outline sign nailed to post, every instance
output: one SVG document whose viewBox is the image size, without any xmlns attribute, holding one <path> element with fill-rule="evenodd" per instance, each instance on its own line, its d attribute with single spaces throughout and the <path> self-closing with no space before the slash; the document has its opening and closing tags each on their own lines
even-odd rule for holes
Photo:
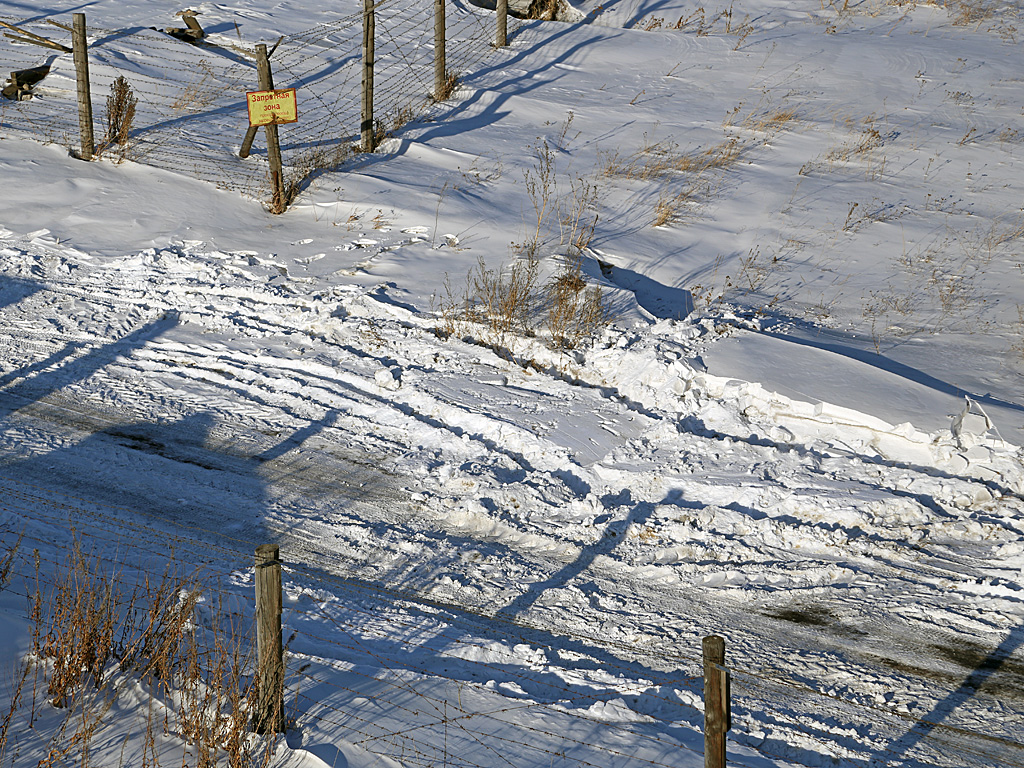
<svg viewBox="0 0 1024 768">
<path fill-rule="evenodd" d="M 296 88 L 278 90 L 256 91 L 247 92 L 248 113 L 250 126 L 257 126 L 298 122 L 296 92 Z"/>
</svg>

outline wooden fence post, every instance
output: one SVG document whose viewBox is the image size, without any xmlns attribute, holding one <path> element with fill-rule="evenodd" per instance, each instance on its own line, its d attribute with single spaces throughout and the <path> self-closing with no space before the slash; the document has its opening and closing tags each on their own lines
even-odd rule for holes
<svg viewBox="0 0 1024 768">
<path fill-rule="evenodd" d="M 73 56 L 76 72 L 78 110 L 80 130 L 80 155 L 82 160 L 91 161 L 95 150 L 93 128 L 93 119 L 89 77 L 85 13 L 73 13 L 72 36 Z"/>
<path fill-rule="evenodd" d="M 283 173 L 283 166 L 279 143 L 278 126 L 273 123 L 265 125 L 268 157 L 270 168 L 272 193 L 271 212 L 276 214 L 284 212 L 285 207 Z M 266 44 L 261 43 L 256 46 L 257 71 L 260 90 L 269 91 L 274 89 L 273 79 Z"/>
<path fill-rule="evenodd" d="M 724 668 L 725 642 L 722 637 L 713 635 L 703 638 L 704 694 L 705 768 L 726 768 L 726 733 L 731 727 L 730 687 L 728 670 Z"/>
<path fill-rule="evenodd" d="M 258 659 L 258 699 L 253 713 L 252 728 L 256 733 L 281 733 L 285 732 L 284 723 L 283 688 L 284 672 L 281 617 L 282 605 L 281 566 L 278 545 L 262 545 L 256 549 L 255 559 L 256 609 L 255 613 Z"/>
<path fill-rule="evenodd" d="M 434 61 L 434 99 L 439 101 L 445 98 L 447 89 L 446 56 L 446 28 L 444 0 L 434 0 L 434 48 L 435 52 Z"/>
<path fill-rule="evenodd" d="M 497 0 L 497 21 L 496 38 L 495 43 L 496 47 L 503 47 L 507 46 L 507 30 L 508 8 L 508 0 Z"/>
<path fill-rule="evenodd" d="M 361 137 L 361 148 L 363 152 L 373 152 L 375 147 L 373 108 L 374 70 L 375 18 L 374 0 L 364 0 L 363 44 L 362 48 L 363 60 L 362 84 Z"/>
</svg>

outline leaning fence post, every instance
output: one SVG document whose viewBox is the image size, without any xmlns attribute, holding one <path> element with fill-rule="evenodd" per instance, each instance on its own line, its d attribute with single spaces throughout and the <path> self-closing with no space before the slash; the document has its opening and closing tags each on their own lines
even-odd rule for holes
<svg viewBox="0 0 1024 768">
<path fill-rule="evenodd" d="M 361 148 L 363 152 L 373 152 L 375 148 L 373 109 L 375 20 L 374 0 L 364 0 L 364 15 L 362 52 L 363 56 L 362 87 L 361 132 Z"/>
<path fill-rule="evenodd" d="M 444 0 L 434 0 L 434 99 L 439 101 L 445 98 L 447 89 L 446 84 L 447 77 L 446 68 L 446 28 Z"/>
<path fill-rule="evenodd" d="M 281 618 L 282 604 L 281 569 L 278 546 L 269 544 L 257 547 L 255 555 L 256 611 L 255 612 L 258 660 L 258 699 L 253 713 L 252 728 L 257 733 L 281 733 L 285 732 L 284 723 L 283 692 L 284 671 Z"/>
<path fill-rule="evenodd" d="M 92 159 L 95 150 L 93 128 L 93 120 L 89 77 L 85 13 L 73 13 L 72 38 L 73 58 L 76 71 L 78 111 L 80 130 L 80 153 L 81 159 L 88 161 Z"/>
<path fill-rule="evenodd" d="M 507 30 L 508 8 L 508 0 L 497 0 L 497 6 L 496 10 L 497 20 L 496 38 L 495 43 L 496 47 L 503 47 L 507 46 Z"/>
<path fill-rule="evenodd" d="M 272 196 L 271 213 L 281 213 L 285 210 L 283 175 L 283 166 L 279 143 L 278 126 L 272 122 L 265 126 L 268 159 L 270 166 Z M 257 71 L 260 90 L 269 91 L 275 90 L 266 45 L 261 43 L 256 46 Z"/>
<path fill-rule="evenodd" d="M 722 637 L 713 635 L 703 638 L 704 696 L 705 768 L 726 768 L 726 733 L 731 727 L 731 718 L 729 672 L 724 666 L 725 642 Z"/>
</svg>

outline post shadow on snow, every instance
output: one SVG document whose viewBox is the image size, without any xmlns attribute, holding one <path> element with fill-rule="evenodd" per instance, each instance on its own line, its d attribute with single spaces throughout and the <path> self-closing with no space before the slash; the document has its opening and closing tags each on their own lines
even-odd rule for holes
<svg viewBox="0 0 1024 768">
<path fill-rule="evenodd" d="M 473 660 L 460 661 L 452 656 L 450 645 L 464 632 L 485 641 L 493 641 L 510 647 L 524 643 L 553 653 L 553 660 L 562 652 L 572 656 L 572 668 L 580 672 L 609 672 L 646 681 L 650 688 L 631 697 L 630 707 L 654 721 L 647 726 L 664 733 L 671 732 L 682 739 L 697 738 L 685 725 L 700 725 L 701 713 L 680 701 L 677 708 L 665 706 L 672 694 L 657 692 L 662 687 L 700 692 L 699 644 L 691 649 L 680 649 L 683 657 L 692 651 L 692 663 L 687 667 L 682 659 L 665 659 L 662 665 L 647 662 L 643 649 L 619 654 L 612 643 L 606 645 L 573 635 L 569 628 L 564 631 L 522 624 L 501 615 L 490 616 L 473 607 L 448 602 L 407 589 L 343 574 L 342 564 L 304 563 L 290 569 L 291 582 L 328 590 L 342 601 L 354 618 L 340 627 L 361 625 L 361 615 L 374 615 L 377 606 L 386 613 L 399 605 L 404 627 L 420 620 L 445 625 L 449 631 L 430 632 L 417 642 L 422 653 L 410 654 L 410 640 L 401 633 L 375 636 L 371 648 L 350 648 L 359 663 L 391 670 L 406 669 L 430 676 L 439 676 L 455 681 L 480 682 L 481 667 Z M 556 704 L 578 693 L 581 711 L 599 700 L 623 698 L 623 692 L 612 683 L 605 690 L 596 689 L 593 681 L 568 680 L 548 670 L 524 669 L 521 663 L 488 660 L 482 671 L 492 679 L 500 667 L 505 678 L 518 682 L 539 703 Z M 297 640 L 293 648 L 304 651 L 302 643 Z M 364 679 L 371 684 L 378 682 L 372 676 Z"/>
<path fill-rule="evenodd" d="M 409 581 L 387 584 L 346 575 L 342 564 L 325 561 L 298 564 L 294 576 L 349 589 L 358 596 L 353 604 L 366 599 L 392 604 L 397 599 L 403 600 L 403 609 L 437 619 L 439 609 L 444 611 L 446 622 L 473 627 L 473 631 L 495 639 L 526 638 L 540 646 L 578 651 L 586 657 L 576 662 L 581 669 L 601 669 L 608 665 L 627 668 L 639 675 L 664 683 L 679 682 L 680 676 L 638 661 L 630 661 L 615 655 L 607 649 L 555 632 L 517 623 L 518 619 L 547 591 L 561 588 L 585 572 L 597 557 L 611 553 L 631 526 L 645 523 L 659 505 L 668 504 L 689 509 L 701 509 L 704 505 L 682 499 L 680 491 L 673 491 L 661 502 L 635 502 L 628 489 L 605 496 L 602 500 L 609 510 L 628 506 L 629 510 L 624 518 L 613 518 L 612 511 L 601 517 L 605 527 L 599 540 L 582 550 L 574 561 L 560 568 L 547 578 L 529 585 L 525 592 L 506 606 L 493 612 L 483 613 L 477 608 L 455 604 L 420 594 L 417 589 L 427 584 Z M 488 547 L 503 550 L 502 557 L 511 559 L 526 568 L 536 568 L 536 563 L 508 545 L 489 540 Z M 436 537 L 472 548 L 480 547 L 481 539 L 438 532 Z M 396 647 L 405 647 L 407 641 L 395 639 Z M 701 649 L 695 648 L 692 655 L 699 657 Z M 282 558 L 288 558 L 283 549 Z"/>
<path fill-rule="evenodd" d="M 145 138 L 152 134 L 168 129 L 177 127 L 182 124 L 209 117 L 220 116 L 237 116 L 241 114 L 244 121 L 247 107 L 245 99 L 239 99 L 222 106 L 199 111 L 188 115 L 170 118 L 160 122 L 138 128 L 132 132 L 132 137 Z"/>
<path fill-rule="evenodd" d="M 89 50 L 94 51 L 105 45 L 116 41 L 122 39 L 150 31 L 159 31 L 151 27 L 135 26 L 110 31 L 108 35 L 96 39 L 89 43 Z M 97 53 L 90 54 L 96 58 L 100 58 L 101 54 Z"/>
<path fill-rule="evenodd" d="M 0 391 L 13 382 L 31 377 L 39 371 L 43 371 L 60 363 L 71 356 L 83 346 L 78 343 L 70 343 L 47 358 L 14 370 L 0 377 Z M 24 396 L 14 389 L 13 394 Z M 0 414 L 6 410 L 0 405 Z M 4 396 L 0 394 L 0 402 Z"/>
<path fill-rule="evenodd" d="M 156 33 L 156 39 L 160 42 L 174 41 L 184 46 L 189 46 L 222 56 L 237 64 L 252 68 L 255 72 L 256 66 L 254 60 L 230 49 L 204 39 L 200 39 L 192 42 L 183 41 L 167 33 L 164 28 L 153 26 L 134 26 L 111 31 L 107 36 L 99 38 L 89 44 L 89 48 L 92 50 L 122 39 L 151 32 Z M 228 31 L 234 28 L 222 23 L 219 31 Z M 207 34 L 218 30 L 208 29 Z"/>
<path fill-rule="evenodd" d="M 369 391 L 344 382 L 336 382 L 336 386 L 344 387 L 361 397 L 366 397 L 399 411 L 415 420 L 439 430 L 451 433 L 458 437 L 469 434 L 465 429 L 444 423 L 441 419 L 430 416 L 414 407 L 388 398 L 386 395 Z M 536 469 L 526 458 L 504 448 L 496 442 L 481 435 L 473 435 L 474 439 L 487 447 L 490 451 L 504 454 L 524 471 L 532 471 Z M 570 469 L 561 469 L 555 473 L 573 492 L 585 496 L 590 490 L 589 483 Z M 375 355 L 351 345 L 344 344 L 339 347 L 352 355 L 374 363 L 379 366 L 390 367 L 397 364 L 395 360 Z M 420 367 L 421 373 L 430 374 L 429 369 Z M 521 478 L 517 479 L 509 482 L 519 482 Z"/>
<path fill-rule="evenodd" d="M 623 24 L 624 28 L 635 28 L 640 22 L 656 13 L 665 9 L 673 8 L 678 11 L 681 10 L 678 4 L 675 0 L 659 0 L 649 5 L 643 4 L 637 8 L 633 16 Z M 614 8 L 615 2 L 605 3 L 610 9 Z M 683 17 L 682 12 L 679 17 Z"/>
<path fill-rule="evenodd" d="M 215 423 L 213 415 L 200 413 L 169 423 L 110 422 L 109 413 L 90 412 L 87 405 L 67 407 L 59 405 L 42 412 L 43 417 L 71 427 L 87 436 L 79 442 L 29 459 L 4 464 L 5 470 L 49 486 L 55 474 L 82 496 L 115 503 L 162 520 L 187 524 L 216 533 L 218 524 L 236 528 L 235 514 L 239 508 L 228 491 L 205 494 L 200 490 L 195 493 L 210 516 L 219 516 L 214 526 L 199 518 L 195 510 L 184 509 L 169 495 L 170 483 L 158 484 L 159 478 L 182 470 L 192 474 L 200 489 L 217 478 L 228 478 L 245 486 L 245 497 L 252 511 L 248 519 L 259 522 L 248 537 L 253 548 L 280 534 L 267 532 L 261 523 L 267 501 L 263 473 L 305 440 L 334 423 L 337 414 L 330 412 L 262 452 L 248 453 L 228 441 L 218 442 L 210 436 Z M 85 380 L 109 364 L 172 330 L 180 320 L 171 312 L 113 341 L 74 358 L 77 348 L 69 344 L 46 359 L 5 375 L 0 381 L 0 416 L 9 416 L 31 406 L 45 406 L 45 400 L 70 385 Z M 357 500 L 370 494 L 380 473 L 375 466 L 339 460 L 331 465 L 331 476 L 312 478 L 308 482 L 323 488 L 348 488 L 347 499 Z M 153 473 L 127 471 L 111 477 L 110 451 L 133 451 L 135 461 L 148 464 Z M 277 470 L 292 480 L 304 470 L 302 466 L 280 465 Z M 357 481 L 345 486 L 345 471 L 359 475 Z M 214 503 L 215 498 L 223 502 L 221 512 Z"/>
<path fill-rule="evenodd" d="M 94 5 L 98 4 L 97 0 L 91 2 L 87 2 L 68 8 L 58 8 L 50 7 L 41 9 L 38 3 L 23 3 L 16 0 L 6 0 L 5 5 L 11 5 L 39 15 L 24 19 L 17 23 L 22 24 L 45 20 L 49 17 L 70 14 L 74 12 L 80 12 Z"/>
<path fill-rule="evenodd" d="M 170 424 L 125 424 L 105 427 L 75 446 L 20 464 L 19 475 L 53 471 L 54 465 L 76 466 L 81 474 L 73 484 L 78 495 L 107 499 L 138 514 L 191 527 L 196 562 L 203 562 L 202 541 L 209 541 L 236 552 L 241 563 L 249 564 L 254 546 L 272 540 L 281 544 L 283 558 L 290 566 L 290 580 L 329 588 L 357 613 L 373 610 L 373 604 L 392 607 L 398 598 L 405 612 L 473 630 L 495 640 L 517 642 L 526 639 L 537 646 L 578 651 L 584 658 L 575 663 L 581 669 L 625 669 L 642 679 L 675 688 L 692 688 L 695 684 L 683 670 L 675 671 L 618 656 L 615 650 L 553 632 L 516 625 L 510 612 L 496 617 L 481 616 L 471 608 L 436 602 L 403 584 L 396 587 L 345 576 L 345 562 L 304 535 L 268 526 L 261 516 L 268 501 L 264 474 L 259 468 L 282 457 L 335 420 L 335 413 L 309 424 L 269 448 L 251 455 L 231 454 L 210 446 L 214 416 L 200 413 Z M 629 506 L 627 518 L 607 521 L 603 539 L 545 583 L 544 588 L 556 588 L 583 571 L 600 554 L 610 552 L 631 524 L 646 521 L 656 505 L 634 502 L 628 491 L 604 499 L 610 510 Z M 640 727 L 671 734 L 688 743 L 696 739 L 691 726 L 697 724 L 700 714 L 682 704 L 666 713 L 664 694 L 638 694 L 630 706 L 649 714 L 658 722 Z M 367 663 L 379 664 L 384 657 L 404 667 L 436 675 L 437 653 L 410 656 L 406 637 L 377 638 Z M 576 686 L 551 673 L 533 673 L 524 683 L 552 702 L 565 698 L 566 690 Z M 115 451 L 130 459 L 116 463 L 133 467 L 128 486 L 119 488 L 116 499 L 102 493 L 112 478 L 102 473 L 104 463 L 119 459 Z M 580 683 L 579 694 L 584 709 L 601 696 L 620 698 L 623 694 L 613 686 L 598 694 L 591 685 Z M 479 673 L 472 664 L 445 672 L 453 680 L 476 680 Z M 385 536 L 390 524 L 360 522 L 370 535 Z M 175 497 L 202 495 L 202 506 L 182 505 Z M 523 610 L 541 593 L 534 591 L 529 600 L 519 601 L 515 609 Z M 160 478 L 173 477 L 173 488 L 162 488 Z M 371 494 L 361 483 L 355 493 Z M 687 505 L 672 494 L 672 503 Z M 474 546 L 480 546 L 478 539 L 465 539 Z M 460 537 L 440 536 L 458 543 Z M 125 480 L 120 470 L 113 478 Z"/>
<path fill-rule="evenodd" d="M 14 305 L 29 297 L 35 293 L 43 289 L 42 285 L 36 282 L 19 278 L 13 278 L 0 275 L 0 309 L 5 307 Z"/>
<path fill-rule="evenodd" d="M 669 504 L 686 508 L 703 508 L 701 504 L 682 500 L 680 491 L 672 491 L 662 502 L 634 502 L 628 488 L 615 495 L 606 495 L 600 500 L 606 509 L 628 506 L 629 511 L 625 518 L 615 520 L 610 513 L 602 516 L 607 524 L 595 543 L 582 547 L 576 559 L 543 580 L 530 584 L 526 590 L 508 605 L 497 610 L 495 615 L 504 619 L 512 620 L 524 613 L 547 591 L 562 588 L 589 568 L 599 556 L 610 554 L 619 544 L 631 527 L 643 525 L 650 517 L 659 504 Z"/>
<path fill-rule="evenodd" d="M 193 552 L 196 564 L 210 560 L 206 545 L 216 545 L 218 558 L 223 559 L 225 552 L 235 552 L 240 564 L 250 564 L 256 547 L 273 541 L 297 558 L 308 543 L 305 536 L 293 534 L 280 519 L 268 517 L 270 484 L 286 482 L 298 487 L 308 485 L 322 495 L 339 490 L 345 504 L 374 503 L 378 494 L 375 484 L 385 481 L 380 470 L 371 463 L 332 461 L 327 472 L 309 476 L 309 463 L 288 463 L 285 455 L 336 421 L 337 413 L 331 412 L 259 452 L 244 448 L 218 428 L 216 414 L 200 411 L 171 422 L 110 422 L 78 416 L 73 426 L 86 434 L 84 439 L 33 457 L 2 464 L 4 473 L 20 481 L 48 488 L 54 476 L 60 477 L 61 487 L 84 501 L 102 505 L 108 516 L 122 510 L 132 522 L 144 517 L 157 539 L 166 531 L 176 550 Z M 388 527 L 385 523 L 361 523 L 372 536 L 384 536 Z M 188 531 L 186 539 L 174 531 Z"/>
<path fill-rule="evenodd" d="M 336 60 L 323 60 L 318 68 L 304 73 L 300 76 L 296 76 L 290 69 L 279 68 L 278 80 L 275 80 L 275 88 L 304 88 L 343 70 L 347 66 L 351 66 L 353 70 L 353 75 L 357 75 L 356 68 L 361 65 L 361 55 L 349 55 Z M 249 65 L 255 67 L 250 60 Z M 283 84 L 278 85 L 278 81 Z"/>
<path fill-rule="evenodd" d="M 939 737 L 932 735 L 936 730 L 945 731 L 944 724 L 956 710 L 979 692 L 996 685 L 999 673 L 1006 667 L 1011 666 L 1011 655 L 1024 646 L 1024 626 L 1018 626 L 1011 630 L 999 645 L 979 661 L 972 659 L 977 665 L 956 690 L 952 691 L 925 714 L 921 715 L 906 734 L 878 752 L 879 758 L 888 762 L 894 760 L 906 760 L 913 749 L 927 739 Z M 1005 739 L 990 733 L 957 733 L 959 738 L 969 735 L 978 737 L 971 742 L 971 752 L 982 752 L 986 758 L 998 761 L 1007 759 L 1007 764 L 1019 764 L 1024 754 L 1024 746 L 1010 739 Z M 1021 686 L 1024 664 L 1013 662 L 1017 677 L 1003 686 L 1006 690 L 1016 692 L 1018 698 L 1023 695 Z M 963 661 L 964 655 L 962 649 L 950 648 L 945 655 L 956 661 Z M 998 699 L 1001 693 L 997 690 L 991 694 Z M 955 730 L 958 726 L 947 726 Z"/>
<path fill-rule="evenodd" d="M 122 356 L 169 331 L 179 323 L 176 313 L 168 313 L 117 340 L 94 349 L 54 370 L 47 370 L 70 357 L 76 350 L 75 345 L 70 344 L 46 359 L 5 375 L 0 381 L 0 386 L 10 385 L 0 392 L 0 414 L 8 415 L 26 406 L 39 401 L 72 383 L 84 380 L 100 369 Z"/>
<path fill-rule="evenodd" d="M 437 118 L 436 126 L 418 137 L 419 143 L 427 143 L 436 138 L 450 137 L 493 124 L 509 113 L 499 114 L 498 110 L 510 99 L 550 85 L 565 76 L 559 75 L 542 80 L 535 77 L 520 87 L 500 92 L 493 89 L 483 90 L 477 88 L 469 99 L 459 102 Z M 527 64 L 531 73 L 538 75 L 568 60 L 579 51 L 585 49 L 589 43 L 582 41 L 573 45 L 553 59 L 546 60 L 543 66 L 538 66 L 535 55 L 570 33 L 577 24 L 565 24 L 566 28 L 539 41 L 529 48 L 515 51 L 511 57 L 495 64 L 474 72 L 473 79 L 480 79 L 521 63 Z M 484 95 L 494 96 L 494 100 L 478 115 L 453 120 L 452 117 L 465 112 L 482 99 Z"/>
<path fill-rule="evenodd" d="M 51 453 L 41 457 L 50 465 L 67 462 L 66 475 L 74 477 L 77 493 L 131 510 L 132 517 L 145 516 L 162 527 L 168 525 L 188 528 L 196 539 L 191 546 L 201 549 L 203 540 L 237 552 L 242 562 L 249 562 L 256 547 L 278 538 L 279 533 L 269 531 L 266 526 L 267 482 L 260 472 L 263 465 L 285 454 L 305 438 L 296 432 L 260 454 L 248 454 L 230 443 L 224 445 L 215 434 L 216 415 L 200 411 L 173 422 L 130 422 L 106 426 L 64 451 L 65 455 Z M 317 433 L 322 424 L 312 422 L 301 431 L 307 436 Z M 117 469 L 129 466 L 131 472 Z"/>
</svg>

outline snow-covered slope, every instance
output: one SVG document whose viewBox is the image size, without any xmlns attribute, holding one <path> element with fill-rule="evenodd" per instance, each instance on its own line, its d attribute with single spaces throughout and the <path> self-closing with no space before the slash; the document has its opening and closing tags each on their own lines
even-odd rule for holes
<svg viewBox="0 0 1024 768">
<path fill-rule="evenodd" d="M 726 8 L 638 2 L 579 5 L 583 23 L 524 23 L 508 47 L 462 75 L 456 100 L 436 105 L 372 154 L 316 179 L 284 216 L 186 175 L 130 162 L 84 164 L 3 124 L 0 136 L 0 510 L 9 539 L 24 531 L 59 551 L 71 538 L 51 509 L 63 508 L 90 545 L 127 558 L 132 524 L 186 538 L 241 596 L 252 582 L 233 554 L 273 539 L 291 565 L 285 623 L 323 698 L 293 704 L 304 734 L 279 747 L 280 765 L 369 764 L 380 755 L 407 764 L 462 758 L 467 765 L 548 765 L 554 753 L 581 764 L 701 765 L 699 651 L 703 635 L 725 635 L 737 700 L 729 756 L 739 765 L 1012 765 L 1020 763 L 1024 539 L 1020 442 L 1020 205 L 1014 167 L 1022 100 L 1013 6 L 960 24 L 968 5 L 752 3 Z M 553 275 L 568 252 L 572 210 L 598 215 L 581 271 L 612 308 L 614 321 L 573 350 L 553 349 L 544 332 L 490 343 L 486 329 L 464 323 L 450 336 L 437 311 L 471 268 L 508 269 L 539 229 L 540 275 Z M 249 44 L 330 20 L 319 5 L 241 2 L 201 5 L 203 22 Z M 456 749 L 445 711 L 412 719 L 371 682 L 400 678 L 419 695 L 475 713 L 505 713 Z M 97 27 L 161 24 L 151 3 L 98 2 L 87 9 Z M 373 720 L 390 736 L 363 743 L 320 719 L 333 710 Z M 9 594 L 4 605 L 17 631 L 8 655 L 25 652 L 22 600 Z M 537 224 L 538 177 L 561 213 Z M 337 649 L 343 627 L 359 627 L 359 651 Z M 22 5 L 0 2 L 0 14 L 26 19 Z M 354 583 L 392 596 L 351 597 Z"/>
</svg>

